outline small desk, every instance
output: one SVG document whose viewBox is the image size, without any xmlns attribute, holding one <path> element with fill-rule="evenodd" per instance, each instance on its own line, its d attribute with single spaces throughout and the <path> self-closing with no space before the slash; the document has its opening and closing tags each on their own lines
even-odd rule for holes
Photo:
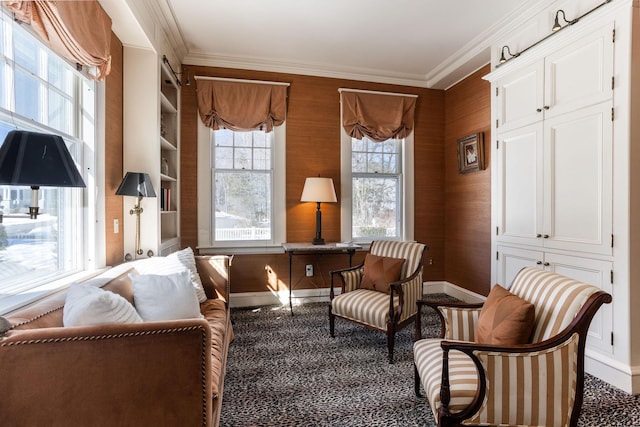
<svg viewBox="0 0 640 427">
<path fill-rule="evenodd" d="M 349 255 L 349 266 L 352 266 L 352 259 L 355 252 L 363 247 L 355 244 L 340 246 L 336 243 L 329 243 L 322 245 L 314 245 L 311 243 L 283 243 L 282 246 L 289 256 L 289 302 L 291 313 L 293 316 L 292 297 L 292 259 L 294 255 L 319 255 L 326 254 L 345 253 Z"/>
</svg>

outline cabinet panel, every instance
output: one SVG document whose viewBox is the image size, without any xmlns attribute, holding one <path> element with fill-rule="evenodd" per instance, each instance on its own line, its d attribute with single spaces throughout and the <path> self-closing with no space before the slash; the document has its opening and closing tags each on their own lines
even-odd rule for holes
<svg viewBox="0 0 640 427">
<path fill-rule="evenodd" d="M 612 134 L 609 102 L 551 119 L 545 120 L 544 157 L 544 222 L 543 235 L 550 237 L 544 239 L 544 247 L 571 250 L 602 254 L 611 254 L 612 210 Z"/>
<path fill-rule="evenodd" d="M 543 116 L 541 108 L 543 104 L 543 72 L 544 70 L 542 62 L 530 66 L 519 70 L 502 79 L 497 83 L 498 97 L 498 130 L 505 131 L 512 129 L 541 120 Z"/>
<path fill-rule="evenodd" d="M 543 126 L 539 123 L 501 134 L 499 138 L 499 147 L 497 152 L 498 168 L 498 190 L 500 194 L 498 201 L 499 220 L 498 225 L 498 234 L 500 242 L 519 243 L 534 245 L 542 245 L 541 241 L 538 236 L 542 229 L 542 193 L 543 182 L 542 177 L 542 142 Z"/>
<path fill-rule="evenodd" d="M 545 112 L 545 118 L 553 117 L 580 108 L 600 103 L 612 97 L 613 58 L 612 25 L 607 26 L 592 33 L 587 37 L 575 42 L 545 58 L 545 106 L 549 107 Z"/>
<path fill-rule="evenodd" d="M 613 287 L 611 282 L 611 278 L 613 266 L 611 262 L 601 260 L 547 253 L 545 256 L 545 262 L 549 264 L 547 268 L 551 271 L 595 286 L 606 292 L 613 295 Z M 588 348 L 596 349 L 602 352 L 612 353 L 613 349 L 611 342 L 611 334 L 613 330 L 613 308 L 612 304 L 603 304 L 594 317 L 591 323 L 586 344 Z"/>
<path fill-rule="evenodd" d="M 498 245 L 497 282 L 504 287 L 508 287 L 520 269 L 527 267 L 533 267 L 542 268 L 592 285 L 613 295 L 613 288 L 611 281 L 612 262 L 607 261 L 559 254 Z M 613 349 L 610 336 L 613 329 L 613 309 L 611 304 L 605 304 L 597 312 L 590 326 L 587 342 L 587 347 L 602 352 L 611 353 Z"/>
</svg>

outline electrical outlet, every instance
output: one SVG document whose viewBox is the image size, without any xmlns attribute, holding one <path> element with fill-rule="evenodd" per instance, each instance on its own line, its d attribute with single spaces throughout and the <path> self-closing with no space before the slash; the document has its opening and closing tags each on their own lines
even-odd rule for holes
<svg viewBox="0 0 640 427">
<path fill-rule="evenodd" d="M 113 224 L 113 229 L 114 234 L 118 234 L 119 232 L 119 220 L 116 218 L 115 217 Z"/>
<path fill-rule="evenodd" d="M 433 258 L 429 258 L 428 261 L 428 265 L 433 265 Z"/>
<path fill-rule="evenodd" d="M 313 265 L 311 264 L 307 264 L 305 270 L 307 278 L 308 277 L 312 277 L 313 275 Z"/>
</svg>

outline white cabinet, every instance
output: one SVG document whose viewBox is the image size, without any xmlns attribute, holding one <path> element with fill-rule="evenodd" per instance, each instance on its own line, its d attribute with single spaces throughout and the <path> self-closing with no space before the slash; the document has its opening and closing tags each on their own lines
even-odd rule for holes
<svg viewBox="0 0 640 427">
<path fill-rule="evenodd" d="M 496 126 L 499 132 L 503 132 L 545 119 L 553 117 L 611 99 L 613 90 L 613 25 L 606 26 L 534 63 L 508 73 L 495 84 L 496 96 L 498 96 Z"/>
<path fill-rule="evenodd" d="M 180 248 L 179 233 L 179 127 L 180 120 L 179 111 L 180 87 L 168 66 L 163 62 L 161 66 L 160 89 L 160 154 L 158 160 L 160 167 L 160 192 L 158 196 L 160 205 L 160 255 L 165 255 Z"/>
<path fill-rule="evenodd" d="M 499 134 L 497 147 L 498 221 L 496 233 L 498 241 L 512 243 L 601 254 L 611 254 L 612 214 L 612 145 L 611 102 L 604 102 Z"/>
<path fill-rule="evenodd" d="M 594 258 L 588 258 L 557 253 L 532 250 L 512 246 L 498 245 L 497 259 L 498 269 L 498 283 L 505 287 L 509 286 L 519 270 L 525 267 L 535 267 L 554 272 L 595 286 L 611 294 L 613 293 L 613 262 Z M 602 352 L 610 353 L 614 350 L 611 341 L 613 307 L 610 303 L 601 307 L 595 316 L 590 326 L 587 344 L 591 348 L 597 349 Z"/>
</svg>

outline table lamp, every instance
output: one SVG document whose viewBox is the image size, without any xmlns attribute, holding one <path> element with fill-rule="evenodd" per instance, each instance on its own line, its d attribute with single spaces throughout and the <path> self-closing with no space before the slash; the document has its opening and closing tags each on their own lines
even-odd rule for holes
<svg viewBox="0 0 640 427">
<path fill-rule="evenodd" d="M 314 177 L 308 177 L 305 182 L 301 198 L 301 202 L 317 202 L 316 219 L 316 234 L 312 244 L 317 245 L 322 245 L 325 243 L 321 232 L 321 202 L 337 202 L 336 194 L 332 178 Z"/>
</svg>

